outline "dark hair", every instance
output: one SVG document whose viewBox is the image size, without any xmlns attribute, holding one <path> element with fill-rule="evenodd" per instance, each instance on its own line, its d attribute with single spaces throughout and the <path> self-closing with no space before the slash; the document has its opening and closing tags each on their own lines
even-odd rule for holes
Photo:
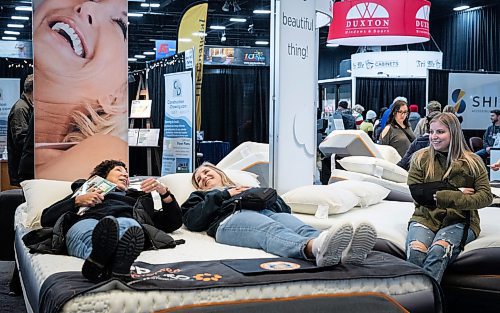
<svg viewBox="0 0 500 313">
<path fill-rule="evenodd" d="M 24 82 L 24 92 L 29 93 L 27 94 L 32 93 L 33 89 L 33 74 L 29 74 L 26 78 Z"/>
<path fill-rule="evenodd" d="M 388 124 L 394 125 L 395 122 L 396 124 L 395 118 L 396 112 L 398 112 L 402 106 L 408 106 L 407 103 L 401 100 L 397 100 L 392 106 L 392 108 L 389 115 L 387 123 Z M 408 120 L 409 120 L 409 114 L 407 114 L 403 123 L 407 127 L 411 127 Z"/>
<path fill-rule="evenodd" d="M 343 107 L 341 108 L 347 109 L 348 107 L 348 102 L 343 100 L 344 101 L 339 101 L 338 106 L 339 107 Z"/>
<path fill-rule="evenodd" d="M 498 109 L 493 109 L 495 110 L 492 110 L 489 112 L 497 115 L 500 115 L 500 110 Z"/>
<path fill-rule="evenodd" d="M 124 167 L 128 172 L 126 165 L 122 161 L 114 160 L 107 160 L 103 161 L 95 167 L 89 177 L 91 177 L 95 175 L 105 178 L 113 168 L 114 168 L 118 166 Z"/>
</svg>

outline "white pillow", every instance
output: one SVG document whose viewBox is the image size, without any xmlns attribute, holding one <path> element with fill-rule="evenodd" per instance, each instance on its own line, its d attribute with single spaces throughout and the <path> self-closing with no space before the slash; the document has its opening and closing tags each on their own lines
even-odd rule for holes
<svg viewBox="0 0 500 313">
<path fill-rule="evenodd" d="M 358 173 L 362 173 L 389 180 L 396 182 L 405 183 L 407 182 L 408 172 L 402 168 L 388 161 L 381 159 L 372 157 L 362 156 L 350 156 L 342 158 L 338 161 L 344 169 Z"/>
<path fill-rule="evenodd" d="M 337 187 L 333 185 L 310 185 L 296 188 L 285 193 L 282 197 L 287 204 L 291 206 L 293 213 L 315 214 L 319 206 L 328 206 L 328 214 L 339 214 L 348 211 L 354 207 L 359 203 L 359 199 L 355 194 L 348 190 Z"/>
<path fill-rule="evenodd" d="M 177 173 L 173 174 L 169 174 L 161 177 L 158 180 L 168 187 L 171 192 L 175 197 L 180 206 L 189 198 L 189 197 L 192 192 L 197 191 L 194 187 L 191 182 L 192 173 Z M 224 171 L 232 181 L 233 180 L 236 184 L 247 186 L 255 187 L 259 187 L 260 185 L 256 175 L 252 173 L 244 171 L 236 170 L 224 170 Z"/>
<path fill-rule="evenodd" d="M 390 190 L 379 185 L 374 183 L 363 181 L 346 180 L 333 183 L 332 185 L 340 188 L 349 190 L 359 197 L 359 206 L 364 207 L 379 203 L 389 195 Z"/>
<path fill-rule="evenodd" d="M 42 211 L 46 208 L 70 194 L 72 193 L 71 186 L 72 182 L 40 179 L 34 179 L 21 182 L 27 206 L 27 211 L 26 226 L 33 228 L 40 227 L 40 220 Z"/>
<path fill-rule="evenodd" d="M 362 181 L 371 182 L 381 186 L 390 190 L 390 192 L 386 199 L 386 200 L 408 202 L 413 202 L 409 188 L 406 183 L 398 183 L 369 175 L 365 174 L 347 171 L 338 169 L 333 169 L 331 175 L 329 184 L 339 181 L 347 180 Z"/>
<path fill-rule="evenodd" d="M 402 157 L 401 156 L 395 148 L 389 145 L 374 144 L 382 155 L 384 159 L 394 164 L 396 164 L 400 161 Z"/>
</svg>

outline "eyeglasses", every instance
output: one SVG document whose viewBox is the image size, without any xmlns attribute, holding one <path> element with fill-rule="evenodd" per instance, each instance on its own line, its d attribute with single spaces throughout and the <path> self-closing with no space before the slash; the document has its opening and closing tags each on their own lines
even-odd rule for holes
<svg viewBox="0 0 500 313">
<path fill-rule="evenodd" d="M 398 111 L 396 112 L 402 115 L 406 115 L 410 112 L 406 111 Z"/>
</svg>

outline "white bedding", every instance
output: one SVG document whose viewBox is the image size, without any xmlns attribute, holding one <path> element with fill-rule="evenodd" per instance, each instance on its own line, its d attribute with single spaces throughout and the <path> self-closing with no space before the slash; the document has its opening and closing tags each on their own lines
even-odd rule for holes
<svg viewBox="0 0 500 313">
<path fill-rule="evenodd" d="M 330 294 L 346 294 L 354 292 L 372 292 L 381 293 L 391 296 L 410 296 L 417 293 L 432 291 L 433 287 L 429 279 L 423 276 L 404 277 L 383 279 L 378 278 L 364 279 L 355 279 L 336 281 L 308 281 L 236 288 L 217 288 L 192 291 L 146 291 L 142 292 L 122 290 L 114 290 L 106 292 L 93 292 L 79 296 L 69 301 L 63 308 L 62 312 L 151 312 L 183 305 L 255 299 L 267 299 L 271 297 L 298 297 L 307 295 Z M 183 228 L 172 234 L 175 239 L 182 238 L 186 240 L 186 244 L 174 248 L 155 251 L 144 251 L 137 260 L 151 263 L 167 263 L 192 260 L 208 260 L 230 258 L 260 258 L 273 256 L 263 251 L 218 244 L 211 238 L 204 234 L 190 232 Z M 34 254 L 29 254 L 27 248 L 19 244 L 22 235 L 30 230 L 23 225 L 23 220 L 26 216 L 22 209 L 23 205 L 16 211 L 16 234 L 18 262 L 21 270 L 21 277 L 25 292 L 25 300 L 28 294 L 35 310 L 38 302 L 38 293 L 44 281 L 52 274 L 65 271 L 80 271 L 83 260 L 69 256 Z"/>
</svg>

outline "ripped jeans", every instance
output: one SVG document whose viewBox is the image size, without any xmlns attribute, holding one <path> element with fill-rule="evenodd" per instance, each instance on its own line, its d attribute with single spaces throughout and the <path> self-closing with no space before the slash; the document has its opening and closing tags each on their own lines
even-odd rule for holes
<svg viewBox="0 0 500 313">
<path fill-rule="evenodd" d="M 409 226 L 406 242 L 406 253 L 408 261 L 422 268 L 437 281 L 441 282 L 442 277 L 448 265 L 452 263 L 458 256 L 460 252 L 460 244 L 463 235 L 464 223 L 456 224 L 444 227 L 435 233 L 425 226 L 419 223 L 411 222 Z M 426 247 L 425 252 L 415 247 L 409 247 L 416 241 L 421 242 Z M 476 237 L 473 231 L 469 227 L 466 243 L 473 241 Z M 435 242 L 442 240 L 450 244 L 446 248 Z"/>
</svg>

